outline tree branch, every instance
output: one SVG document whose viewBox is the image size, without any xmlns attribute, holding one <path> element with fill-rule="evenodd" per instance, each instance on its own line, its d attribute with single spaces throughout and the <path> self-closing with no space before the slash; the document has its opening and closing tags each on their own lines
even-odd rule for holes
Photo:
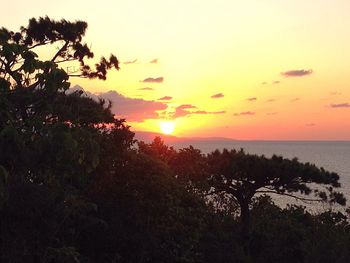
<svg viewBox="0 0 350 263">
<path fill-rule="evenodd" d="M 50 41 L 43 41 L 45 42 L 38 43 L 28 48 L 28 50 L 30 50 L 40 46 L 43 46 L 48 44 L 52 42 Z"/>
<path fill-rule="evenodd" d="M 275 191 L 269 190 L 259 190 L 261 191 L 256 191 L 256 193 L 265 193 L 281 195 L 291 197 L 301 201 L 314 202 L 321 202 L 324 200 L 320 199 L 312 199 L 300 197 L 290 194 L 286 193 L 280 193 Z"/>
<path fill-rule="evenodd" d="M 70 59 L 66 59 L 54 62 L 58 64 L 59 63 L 61 63 L 73 61 L 77 61 L 79 59 L 74 58 Z"/>
<path fill-rule="evenodd" d="M 0 56 L 0 62 L 2 62 L 2 64 L 3 64 L 5 68 L 5 72 L 9 74 L 19 87 L 22 87 L 22 83 L 17 79 L 16 78 L 13 71 L 11 69 L 7 63 L 5 63 L 5 62 Z"/>
<path fill-rule="evenodd" d="M 69 77 L 77 77 L 86 78 L 86 76 L 84 76 L 81 74 L 68 74 Z"/>
<path fill-rule="evenodd" d="M 65 43 L 58 51 L 51 60 L 51 62 L 55 62 L 55 61 L 57 58 L 61 53 L 62 52 L 67 49 L 69 42 L 70 41 L 65 41 Z"/>
</svg>

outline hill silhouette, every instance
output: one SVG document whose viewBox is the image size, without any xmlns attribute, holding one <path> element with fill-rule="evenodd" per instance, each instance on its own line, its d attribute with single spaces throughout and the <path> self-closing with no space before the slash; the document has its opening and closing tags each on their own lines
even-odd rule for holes
<svg viewBox="0 0 350 263">
<path fill-rule="evenodd" d="M 149 142 L 153 141 L 155 137 L 161 137 L 164 142 L 169 143 L 177 142 L 204 141 L 210 142 L 211 141 L 236 141 L 236 139 L 234 139 L 223 137 L 182 137 L 171 135 L 166 135 L 161 133 L 142 131 L 133 131 L 135 134 L 135 139 L 142 141 Z"/>
</svg>

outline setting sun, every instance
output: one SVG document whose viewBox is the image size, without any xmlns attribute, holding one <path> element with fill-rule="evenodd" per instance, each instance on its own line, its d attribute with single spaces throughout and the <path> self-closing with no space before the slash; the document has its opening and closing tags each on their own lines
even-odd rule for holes
<svg viewBox="0 0 350 263">
<path fill-rule="evenodd" d="M 169 134 L 173 133 L 173 132 L 175 128 L 175 123 L 171 121 L 165 121 L 160 123 L 160 127 L 161 131 L 165 134 Z"/>
</svg>

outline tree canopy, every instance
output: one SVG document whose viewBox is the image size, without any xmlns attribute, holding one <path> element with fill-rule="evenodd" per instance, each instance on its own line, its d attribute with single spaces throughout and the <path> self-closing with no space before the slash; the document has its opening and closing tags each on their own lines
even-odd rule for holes
<svg viewBox="0 0 350 263">
<path fill-rule="evenodd" d="M 273 155 L 270 159 L 263 156 L 248 154 L 241 150 L 225 150 L 221 151 L 214 151 L 208 155 L 208 162 L 210 169 L 210 176 L 208 179 L 212 188 L 208 192 L 218 194 L 224 193 L 237 201 L 240 206 L 241 212 L 241 216 L 244 232 L 248 231 L 250 221 L 249 216 L 249 205 L 256 194 L 274 194 L 287 196 L 306 201 L 327 201 L 331 203 L 346 204 L 346 200 L 342 194 L 332 189 L 340 187 L 339 179 L 339 175 L 333 172 L 329 172 L 310 163 L 301 163 L 295 158 L 291 160 L 279 156 Z M 318 186 L 325 185 L 326 187 L 323 192 L 319 187 L 311 188 L 311 183 L 317 184 Z M 304 197 L 313 193 L 316 198 L 310 198 Z"/>
</svg>

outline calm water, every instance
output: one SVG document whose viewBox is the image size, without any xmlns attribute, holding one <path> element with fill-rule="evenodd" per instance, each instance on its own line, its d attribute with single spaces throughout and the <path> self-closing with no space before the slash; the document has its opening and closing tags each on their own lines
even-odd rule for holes
<svg viewBox="0 0 350 263">
<path fill-rule="evenodd" d="M 218 149 L 228 148 L 229 149 L 233 148 L 238 149 L 243 148 L 246 152 L 260 155 L 263 154 L 268 157 L 274 154 L 281 155 L 287 158 L 292 158 L 297 157 L 300 161 L 313 163 L 320 167 L 323 167 L 327 170 L 335 172 L 340 175 L 340 181 L 342 185 L 341 190 L 344 193 L 348 200 L 348 207 L 350 203 L 350 141 L 343 142 L 339 141 L 210 141 L 188 141 L 182 142 L 173 143 L 175 148 L 180 148 L 192 145 L 196 148 L 200 149 L 205 153 Z"/>
</svg>

